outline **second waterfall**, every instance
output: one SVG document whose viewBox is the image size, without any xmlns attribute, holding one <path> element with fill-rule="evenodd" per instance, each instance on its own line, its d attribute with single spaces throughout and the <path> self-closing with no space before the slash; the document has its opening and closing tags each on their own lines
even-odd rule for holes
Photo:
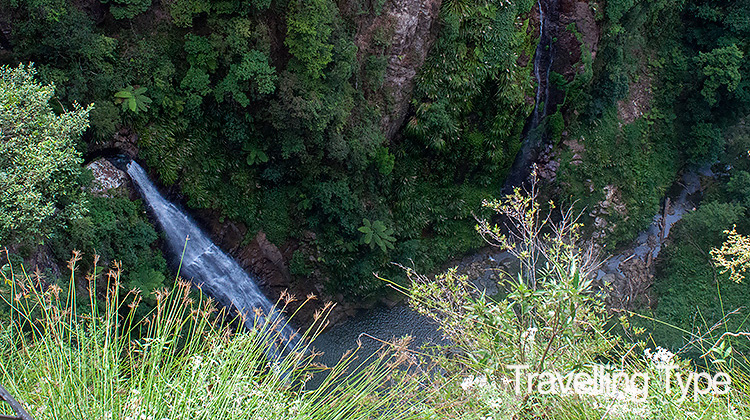
<svg viewBox="0 0 750 420">
<path fill-rule="evenodd" d="M 531 171 L 531 167 L 537 157 L 539 150 L 547 141 L 545 120 L 550 109 L 550 96 L 551 88 L 550 77 L 552 72 L 556 51 L 555 44 L 556 40 L 557 20 L 559 16 L 559 0 L 539 0 L 537 4 L 539 16 L 539 41 L 535 53 L 533 63 L 534 77 L 537 83 L 534 108 L 526 123 L 523 133 L 523 143 L 506 178 L 504 190 L 508 193 L 526 181 Z"/>
</svg>

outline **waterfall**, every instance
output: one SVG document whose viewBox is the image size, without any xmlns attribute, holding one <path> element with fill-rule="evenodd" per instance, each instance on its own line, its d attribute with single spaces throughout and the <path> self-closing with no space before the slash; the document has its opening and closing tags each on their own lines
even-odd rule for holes
<svg viewBox="0 0 750 420">
<path fill-rule="evenodd" d="M 543 55 L 539 50 L 543 43 L 546 23 L 545 20 L 544 10 L 542 6 L 541 0 L 538 0 L 539 16 L 540 23 L 539 32 L 539 43 L 535 52 L 534 60 L 533 64 L 535 77 L 537 82 L 537 86 L 535 100 L 535 105 L 532 116 L 531 127 L 533 129 L 537 127 L 540 120 L 539 116 L 541 111 L 543 113 L 544 109 L 540 110 L 540 105 L 543 97 L 542 74 L 541 70 L 542 66 L 541 60 Z M 542 108 L 547 108 L 544 105 Z"/>
<path fill-rule="evenodd" d="M 294 331 L 287 323 L 284 317 L 262 293 L 253 278 L 242 269 L 237 262 L 217 247 L 186 213 L 163 197 L 148 177 L 144 169 L 133 160 L 127 166 L 127 172 L 137 187 L 143 199 L 153 213 L 164 234 L 164 239 L 171 255 L 176 261 L 181 261 L 179 273 L 182 278 L 190 279 L 195 286 L 244 320 L 244 324 L 249 330 L 258 329 L 268 333 L 269 345 L 269 355 L 277 356 L 296 346 L 298 340 Z M 276 337 L 287 344 L 274 343 Z M 259 318 L 255 313 L 260 310 L 264 316 Z"/>
<path fill-rule="evenodd" d="M 538 1 L 540 21 L 540 40 L 535 53 L 534 62 L 534 71 L 537 82 L 537 86 L 535 102 L 535 107 L 532 118 L 530 130 L 534 130 L 542 121 L 547 115 L 548 105 L 549 101 L 550 87 L 549 79 L 554 61 L 554 45 L 549 20 L 551 13 L 557 13 L 557 0 L 547 0 L 545 3 L 549 9 L 546 14 L 541 0 Z"/>
<path fill-rule="evenodd" d="M 536 158 L 539 149 L 546 139 L 546 128 L 543 124 L 548 112 L 550 96 L 550 83 L 549 79 L 552 71 L 555 53 L 554 39 L 555 23 L 550 21 L 558 17 L 558 0 L 538 0 L 539 18 L 539 42 L 536 49 L 533 61 L 533 71 L 537 83 L 534 109 L 524 129 L 524 137 L 522 146 L 518 153 L 505 182 L 504 190 L 507 194 L 515 187 L 520 186 L 529 176 L 532 164 Z"/>
</svg>

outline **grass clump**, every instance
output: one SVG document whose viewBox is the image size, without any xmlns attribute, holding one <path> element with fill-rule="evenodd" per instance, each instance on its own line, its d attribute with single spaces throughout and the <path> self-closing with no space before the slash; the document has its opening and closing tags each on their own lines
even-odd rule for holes
<svg viewBox="0 0 750 420">
<path fill-rule="evenodd" d="M 3 276 L 4 287 L 3 297 L 10 310 L 0 328 L 0 382 L 38 419 L 378 419 L 413 418 L 426 415 L 425 407 L 419 408 L 420 382 L 400 369 L 406 359 L 391 346 L 360 361 L 356 350 L 346 354 L 336 366 L 328 367 L 316 363 L 310 342 L 320 331 L 332 305 L 325 305 L 301 340 L 284 343 L 279 334 L 268 334 L 269 326 L 263 317 L 255 317 L 256 328 L 234 332 L 223 320 L 227 315 L 217 310 L 212 300 L 191 292 L 191 285 L 179 280 L 172 290 L 162 289 L 155 292 L 156 306 L 144 319 L 134 316 L 142 299 L 138 290 L 120 294 L 120 270 L 117 265 L 101 276 L 87 275 L 88 284 L 76 284 L 74 274 L 77 256 L 70 261 L 71 282 L 65 291 L 57 285 L 47 285 L 39 275 L 15 271 Z M 286 345 L 285 357 L 276 359 L 266 355 L 271 341 Z M 326 373 L 315 389 L 306 385 L 316 373 Z M 89 305 L 78 306 L 76 302 L 78 293 L 88 294 Z M 98 296 L 96 292 L 96 281 L 106 282 L 105 294 Z M 368 369 L 353 369 L 367 363 Z"/>
<path fill-rule="evenodd" d="M 204 418 L 301 419 L 494 419 L 738 419 L 750 417 L 750 378 L 745 343 L 750 333 L 724 322 L 693 333 L 672 325 L 691 339 L 684 349 L 700 349 L 699 355 L 665 349 L 655 332 L 649 336 L 639 322 L 604 308 L 603 287 L 594 280 L 598 265 L 597 254 L 580 242 L 578 218 L 569 209 L 552 217 L 539 200 L 534 186 L 527 195 L 518 189 L 510 196 L 483 204 L 507 225 L 503 229 L 481 218 L 476 228 L 485 240 L 506 250 L 518 260 L 518 272 L 501 273 L 504 291 L 490 298 L 454 269 L 430 279 L 407 268 L 412 284 L 407 292 L 415 309 L 435 319 L 451 343 L 441 352 L 424 353 L 408 350 L 408 337 L 387 344 L 382 350 L 359 360 L 357 350 L 347 353 L 333 368 L 317 364 L 311 343 L 322 329 L 331 306 L 326 304 L 300 340 L 285 339 L 260 314 L 254 318 L 256 328 L 233 332 L 211 301 L 191 292 L 189 284 L 177 280 L 175 289 L 155 292 L 156 307 L 143 318 L 134 316 L 142 298 L 138 290 L 122 293 L 117 264 L 105 274 L 87 275 L 85 284 L 77 284 L 73 274 L 78 257 L 70 261 L 71 281 L 67 289 L 46 285 L 40 275 L 3 270 L 6 289 L 2 295 L 11 309 L 0 329 L 0 381 L 39 419 L 200 419 Z M 747 248 L 725 251 L 726 263 L 744 265 Z M 596 382 L 578 388 L 576 376 L 586 373 Z M 709 389 L 718 374 L 729 380 L 725 387 Z M 76 306 L 77 294 L 88 295 L 88 305 Z M 280 348 L 284 358 L 269 356 L 268 347 Z M 278 305 L 282 311 L 293 298 L 285 294 Z M 319 372 L 323 380 L 310 381 Z M 597 378 L 598 371 L 612 379 Z M 665 320 L 649 320 L 667 326 Z"/>
</svg>

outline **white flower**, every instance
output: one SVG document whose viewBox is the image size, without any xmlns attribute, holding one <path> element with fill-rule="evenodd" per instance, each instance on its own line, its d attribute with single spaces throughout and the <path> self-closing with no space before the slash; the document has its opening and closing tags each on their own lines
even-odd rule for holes
<svg viewBox="0 0 750 420">
<path fill-rule="evenodd" d="M 523 341 L 526 341 L 533 342 L 536 334 L 538 330 L 536 327 L 532 327 L 523 332 L 521 336 L 521 337 Z"/>
<path fill-rule="evenodd" d="M 197 355 L 192 358 L 192 370 L 194 374 L 200 367 L 203 361 L 203 357 L 199 355 Z"/>
<path fill-rule="evenodd" d="M 480 388 L 486 387 L 488 383 L 487 378 L 483 375 L 475 377 L 470 375 L 463 380 L 461 384 L 462 390 L 467 391 L 476 386 Z"/>
<path fill-rule="evenodd" d="M 667 349 L 658 346 L 655 353 L 652 353 L 651 349 L 647 348 L 644 351 L 644 356 L 646 360 L 654 364 L 658 365 L 662 365 L 671 364 L 673 359 L 675 355 Z"/>
</svg>

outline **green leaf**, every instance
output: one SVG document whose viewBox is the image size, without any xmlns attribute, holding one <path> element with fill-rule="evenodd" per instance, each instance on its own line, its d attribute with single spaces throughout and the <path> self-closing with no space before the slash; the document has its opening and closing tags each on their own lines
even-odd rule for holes
<svg viewBox="0 0 750 420">
<path fill-rule="evenodd" d="M 146 87 L 140 87 L 134 90 L 133 86 L 129 86 L 119 91 L 114 94 L 115 99 L 115 103 L 123 105 L 122 106 L 123 111 L 130 111 L 135 113 L 148 110 L 148 105 L 153 101 L 144 95 L 147 89 Z"/>
<path fill-rule="evenodd" d="M 371 229 L 365 226 L 362 226 L 358 228 L 358 232 L 359 231 L 366 234 L 367 233 L 371 233 L 372 231 Z"/>
<path fill-rule="evenodd" d="M 383 222 L 379 220 L 372 222 L 365 218 L 363 221 L 363 226 L 359 227 L 358 231 L 364 234 L 362 242 L 370 245 L 372 250 L 377 245 L 383 252 L 387 252 L 388 249 L 394 249 L 393 243 L 396 239 L 390 235 L 394 232 L 392 228 L 387 228 Z"/>
</svg>

